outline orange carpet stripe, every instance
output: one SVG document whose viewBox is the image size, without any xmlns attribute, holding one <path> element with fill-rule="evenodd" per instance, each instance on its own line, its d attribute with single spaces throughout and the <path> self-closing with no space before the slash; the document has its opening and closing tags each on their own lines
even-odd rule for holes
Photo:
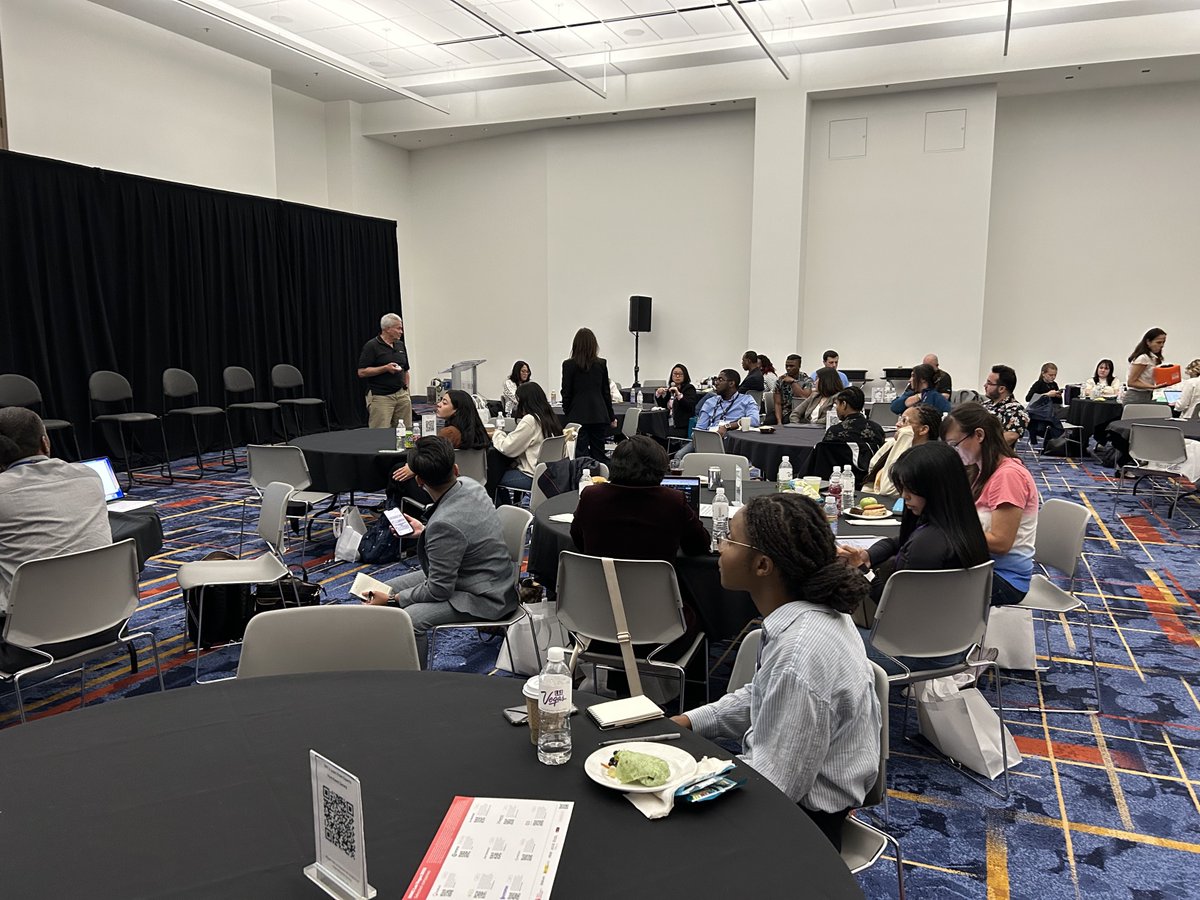
<svg viewBox="0 0 1200 900">
<path fill-rule="evenodd" d="M 1137 515 L 1122 517 L 1122 521 L 1138 541 L 1145 544 L 1163 544 L 1168 543 L 1158 529 L 1143 516 Z"/>
<path fill-rule="evenodd" d="M 1051 741 L 1054 757 L 1067 761 L 1092 764 L 1103 767 L 1105 763 L 1098 748 L 1056 741 Z M 1112 750 L 1110 754 L 1113 763 L 1121 769 L 1140 772 L 1146 771 L 1144 764 L 1137 754 L 1122 751 Z M 1037 756 L 1046 756 L 1046 743 L 1044 739 L 1026 736 L 1013 736 L 1022 755 Z"/>
<path fill-rule="evenodd" d="M 197 506 L 204 503 L 221 502 L 219 498 L 207 496 L 203 496 L 184 499 L 167 503 L 159 504 L 160 508 L 171 509 L 180 509 Z"/>
<path fill-rule="evenodd" d="M 1191 632 L 1175 610 L 1174 605 L 1168 605 L 1161 590 L 1153 585 L 1138 585 L 1137 589 L 1140 596 L 1147 601 L 1147 608 L 1171 643 L 1196 647 L 1197 643 L 1196 638 Z"/>
</svg>

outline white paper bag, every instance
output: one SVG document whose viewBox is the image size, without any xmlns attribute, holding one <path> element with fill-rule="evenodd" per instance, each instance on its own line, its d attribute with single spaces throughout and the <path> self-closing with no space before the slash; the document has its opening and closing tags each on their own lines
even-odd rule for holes
<svg viewBox="0 0 1200 900">
<path fill-rule="evenodd" d="M 959 692 L 947 699 L 924 701 L 918 698 L 917 703 L 920 733 L 944 754 L 981 775 L 994 779 L 1004 771 L 1000 739 L 1000 725 L 998 715 L 978 689 L 972 688 Z M 1007 750 L 1007 761 L 1010 769 L 1021 762 L 1022 757 L 1006 727 L 1003 732 Z"/>
<path fill-rule="evenodd" d="M 547 648 L 552 646 L 571 647 L 570 635 L 557 617 L 556 604 L 546 601 L 522 604 L 529 615 L 508 627 L 507 640 L 501 648 L 496 664 L 497 668 L 520 675 L 532 676 L 540 672 L 545 662 Z M 537 638 L 535 651 L 534 634 Z"/>
<path fill-rule="evenodd" d="M 333 530 L 337 538 L 334 557 L 340 561 L 357 562 L 359 546 L 366 531 L 366 527 L 360 511 L 356 507 L 347 506 L 340 511 L 333 524 Z"/>
<path fill-rule="evenodd" d="M 991 608 L 983 641 L 984 648 L 994 648 L 998 651 L 997 662 L 1001 668 L 1033 671 L 1037 667 L 1032 610 L 1009 606 Z"/>
</svg>

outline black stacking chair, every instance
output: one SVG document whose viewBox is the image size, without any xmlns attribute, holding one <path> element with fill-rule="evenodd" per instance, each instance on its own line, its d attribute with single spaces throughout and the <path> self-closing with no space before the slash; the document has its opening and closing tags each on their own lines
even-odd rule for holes
<svg viewBox="0 0 1200 900">
<path fill-rule="evenodd" d="M 303 434 L 300 417 L 300 409 L 304 407 L 320 407 L 325 422 L 326 432 L 331 430 L 325 401 L 319 398 L 303 396 L 304 388 L 304 378 L 296 367 L 286 364 L 280 364 L 273 367 L 271 377 L 275 400 L 282 406 L 291 408 L 296 426 L 297 436 Z M 286 394 L 294 390 L 299 396 L 290 397 Z"/>
<path fill-rule="evenodd" d="M 27 377 L 15 374 L 2 374 L 0 378 L 0 407 L 24 407 L 32 410 L 42 417 L 43 424 L 48 434 L 62 430 L 68 431 L 75 450 L 75 460 L 81 460 L 82 456 L 74 427 L 70 421 L 44 417 L 42 407 L 43 399 L 38 385 Z"/>
<path fill-rule="evenodd" d="M 127 379 L 116 372 L 102 370 L 93 373 L 89 379 L 89 395 L 93 424 L 113 424 L 116 428 L 128 480 L 128 486 L 131 490 L 135 480 L 134 469 L 126 438 L 126 428 L 145 423 L 157 423 L 163 448 L 163 463 L 159 464 L 159 477 L 173 484 L 174 477 L 170 464 L 169 451 L 161 417 L 155 414 L 133 410 L 133 391 Z M 121 411 L 108 413 L 96 411 L 118 406 Z"/>
<path fill-rule="evenodd" d="M 170 408 L 171 401 L 193 402 L 199 400 L 199 387 L 194 377 L 185 370 L 177 368 L 166 368 L 162 377 L 165 415 L 169 417 L 188 417 L 191 427 L 198 473 L 194 475 L 180 474 L 176 477 L 197 480 L 204 478 L 205 472 L 197 423 L 198 419 L 220 417 L 227 437 L 227 447 L 222 447 L 221 465 L 230 465 L 235 472 L 238 467 L 226 411 L 218 407 L 198 405 Z M 230 457 L 230 464 L 225 462 L 226 448 Z"/>
<path fill-rule="evenodd" d="M 230 366 L 223 369 L 223 378 L 227 411 L 238 410 L 244 411 L 249 419 L 253 429 L 255 445 L 263 443 L 260 436 L 258 424 L 261 414 L 265 413 L 267 427 L 273 427 L 272 419 L 275 412 L 279 413 L 282 431 L 286 440 L 287 431 L 282 408 L 278 403 L 267 401 L 259 401 L 255 400 L 256 384 L 251 372 L 242 367 Z M 229 402 L 233 397 L 243 397 L 248 395 L 249 399 L 238 402 Z M 267 443 L 274 443 L 274 434 L 270 433 Z"/>
</svg>

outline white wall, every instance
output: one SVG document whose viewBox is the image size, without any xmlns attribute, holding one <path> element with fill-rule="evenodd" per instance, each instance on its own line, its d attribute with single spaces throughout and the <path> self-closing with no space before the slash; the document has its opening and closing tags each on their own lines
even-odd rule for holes
<svg viewBox="0 0 1200 900">
<path fill-rule="evenodd" d="M 1002 98 L 997 106 L 997 130 L 983 353 L 983 363 L 1005 362 L 1017 369 L 1022 393 L 1036 377 L 1042 363 L 1051 359 L 1060 365 L 1060 383 L 1090 375 L 1099 357 L 1113 358 L 1123 374 L 1126 359 L 1141 335 L 1152 326 L 1168 331 L 1167 358 L 1183 364 L 1200 355 L 1200 322 L 1196 291 L 1200 277 L 1200 82 L 1127 89 Z"/>
<path fill-rule="evenodd" d="M 839 349 L 842 366 L 876 371 L 883 366 L 912 366 L 928 352 L 938 353 L 943 367 L 968 387 L 978 371 L 987 250 L 995 104 L 995 87 L 982 86 L 814 102 L 808 121 L 808 193 L 804 298 L 800 350 L 808 371 L 819 366 L 824 348 Z M 925 149 L 927 112 L 966 109 L 964 149 L 931 153 Z M 865 156 L 830 158 L 830 122 L 866 118 Z"/>
<path fill-rule="evenodd" d="M 327 206 L 329 200 L 325 124 L 325 103 L 277 86 L 272 86 L 272 100 L 276 185 L 276 195 L 281 199 L 318 206 Z"/>
<path fill-rule="evenodd" d="M 0 39 L 3 43 L 10 149 L 125 172 L 229 190 L 272 196 L 276 190 L 270 79 L 268 70 L 83 0 L 0 0 Z"/>
</svg>

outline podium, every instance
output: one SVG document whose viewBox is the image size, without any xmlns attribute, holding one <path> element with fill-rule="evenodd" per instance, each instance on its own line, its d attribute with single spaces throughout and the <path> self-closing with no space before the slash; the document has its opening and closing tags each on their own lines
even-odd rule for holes
<svg viewBox="0 0 1200 900">
<path fill-rule="evenodd" d="M 477 378 L 476 367 L 488 360 L 485 359 L 476 359 L 457 362 L 439 372 L 440 375 L 450 374 L 451 389 L 463 390 L 471 394 L 477 394 Z"/>
</svg>

